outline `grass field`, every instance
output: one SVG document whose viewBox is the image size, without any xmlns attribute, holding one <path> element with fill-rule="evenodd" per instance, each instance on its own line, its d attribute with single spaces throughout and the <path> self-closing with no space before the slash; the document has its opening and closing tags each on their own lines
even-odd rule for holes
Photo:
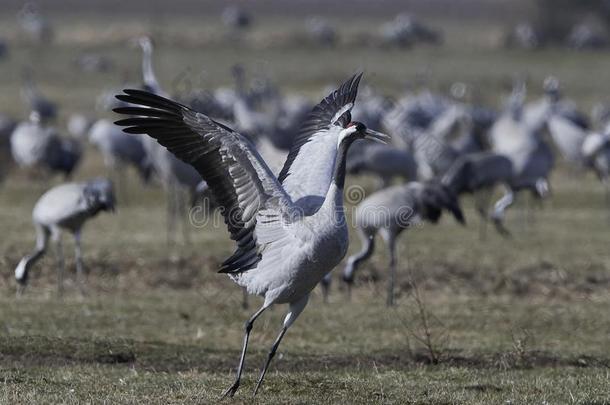
<svg viewBox="0 0 610 405">
<path fill-rule="evenodd" d="M 601 187 L 594 177 L 560 167 L 552 177 L 553 195 L 543 206 L 526 212 L 527 197 L 510 212 L 508 223 L 515 237 L 507 241 L 490 231 L 487 242 L 479 242 L 477 217 L 466 198 L 467 228 L 446 217 L 438 226 L 427 225 L 404 234 L 400 246 L 399 296 L 396 308 L 385 308 L 386 257 L 382 247 L 362 271 L 350 302 L 337 276 L 328 303 L 324 305 L 318 290 L 287 336 L 255 401 L 250 397 L 259 369 L 283 319 L 285 308 L 277 307 L 265 314 L 254 327 L 244 381 L 234 403 L 319 403 L 610 404 L 610 262 L 607 213 Z M 85 263 L 89 272 L 87 297 L 81 298 L 73 281 L 72 240 L 65 238 L 69 272 L 66 297 L 57 299 L 53 255 L 49 254 L 35 267 L 26 295 L 17 300 L 12 272 L 19 259 L 33 247 L 34 233 L 29 215 L 37 197 L 60 179 L 34 180 L 14 171 L 0 189 L 0 403 L 214 403 L 231 382 L 239 354 L 243 323 L 260 302 L 254 297 L 249 310 L 241 309 L 241 291 L 215 269 L 233 249 L 224 229 L 205 226 L 191 229 L 192 244 L 166 247 L 164 195 L 158 187 L 143 187 L 133 175 L 115 215 L 99 215 L 84 232 Z M 158 71 L 163 83 L 169 88 L 186 76 L 209 87 L 230 83 L 229 67 L 239 61 L 256 73 L 267 73 L 284 88 L 318 96 L 321 87 L 363 67 L 366 81 L 392 94 L 426 68 L 430 86 L 444 90 L 456 79 L 475 85 L 484 100 L 498 105 L 505 80 L 515 72 L 529 72 L 534 95 L 544 75 L 554 73 L 563 78 L 567 93 L 586 108 L 610 94 L 608 54 L 564 52 L 553 48 L 539 53 L 498 51 L 489 40 L 498 33 L 496 27 L 448 25 L 448 44 L 440 48 L 424 48 L 407 51 L 344 44 L 337 50 L 290 46 L 265 40 L 274 33 L 269 22 L 252 34 L 263 41 L 229 46 L 213 25 L 193 26 L 187 17 L 159 31 Z M 62 103 L 62 121 L 71 111 L 91 112 L 96 94 L 103 88 L 120 85 L 122 70 L 135 81 L 140 55 L 126 45 L 129 35 L 151 31 L 147 21 L 125 26 L 120 19 L 104 23 L 85 16 L 59 33 L 57 46 L 40 53 L 12 32 L 10 20 L 0 26 L 0 34 L 18 44 L 8 61 L 0 62 L 0 111 L 23 117 L 23 107 L 17 102 L 20 67 L 33 62 L 44 92 Z M 84 74 L 74 70 L 71 62 L 80 51 L 98 51 L 113 57 L 118 67 L 113 73 Z M 88 148 L 85 162 L 75 177 L 81 180 L 104 172 L 100 156 Z M 353 178 L 348 181 L 372 191 L 372 179 Z M 434 354 L 421 341 L 428 330 Z M 421 306 L 428 318 L 428 329 L 422 325 Z M 424 303 L 417 306 L 413 284 Z M 364 30 L 375 25 L 368 21 L 359 27 Z M 355 238 L 349 252 L 360 249 Z"/>
</svg>

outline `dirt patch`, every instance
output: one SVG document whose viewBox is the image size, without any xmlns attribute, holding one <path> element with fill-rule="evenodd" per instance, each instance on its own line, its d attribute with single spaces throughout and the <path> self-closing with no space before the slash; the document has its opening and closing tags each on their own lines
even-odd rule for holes
<svg viewBox="0 0 610 405">
<path fill-rule="evenodd" d="M 64 339 L 41 337 L 32 337 L 10 338 L 0 338 L 0 363 L 6 366 L 12 363 L 21 367 L 83 363 L 114 364 L 124 364 L 144 370 L 172 372 L 194 370 L 214 373 L 219 372 L 223 373 L 234 368 L 239 355 L 238 351 L 210 351 L 195 346 L 131 341 L 90 341 L 72 338 Z M 343 354 L 315 355 L 284 352 L 282 357 L 276 361 L 275 367 L 281 371 L 292 372 L 358 370 L 369 369 L 372 363 L 379 369 L 392 370 L 401 370 L 431 365 L 427 356 L 420 352 L 399 354 L 384 352 L 361 355 Z M 565 356 L 556 353 L 539 351 L 529 351 L 516 356 L 512 353 L 464 354 L 457 350 L 452 350 L 444 355 L 441 360 L 435 367 L 457 367 L 481 369 L 520 369 L 544 367 L 581 367 L 610 368 L 610 358 L 600 358 L 587 355 Z M 266 353 L 252 353 L 250 364 L 257 365 L 264 359 Z M 467 389 L 480 390 L 489 390 L 493 387 L 473 387 Z"/>
</svg>

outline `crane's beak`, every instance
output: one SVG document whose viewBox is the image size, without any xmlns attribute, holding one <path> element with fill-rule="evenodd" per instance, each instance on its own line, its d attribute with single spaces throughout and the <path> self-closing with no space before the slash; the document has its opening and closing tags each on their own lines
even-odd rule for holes
<svg viewBox="0 0 610 405">
<path fill-rule="evenodd" d="M 366 128 L 365 133 L 364 139 L 365 139 L 377 142 L 384 144 L 387 144 L 388 142 L 391 138 L 390 136 L 373 130 Z"/>
</svg>

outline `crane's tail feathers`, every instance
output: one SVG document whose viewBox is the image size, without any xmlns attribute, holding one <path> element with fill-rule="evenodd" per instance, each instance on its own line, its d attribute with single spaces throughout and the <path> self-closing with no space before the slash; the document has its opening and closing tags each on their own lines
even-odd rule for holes
<svg viewBox="0 0 610 405">
<path fill-rule="evenodd" d="M 25 257 L 21 259 L 21 260 L 18 264 L 15 270 L 15 278 L 17 282 L 21 284 L 25 284 L 27 275 L 26 273 L 27 257 Z"/>
</svg>

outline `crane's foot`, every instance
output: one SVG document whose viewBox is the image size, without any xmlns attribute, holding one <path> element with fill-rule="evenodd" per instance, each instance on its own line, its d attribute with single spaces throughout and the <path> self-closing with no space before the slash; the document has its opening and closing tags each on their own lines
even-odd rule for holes
<svg viewBox="0 0 610 405">
<path fill-rule="evenodd" d="M 506 238 L 510 238 L 513 236 L 512 235 L 504 225 L 501 219 L 497 218 L 493 218 L 493 222 L 495 226 L 496 229 L 500 235 Z"/>
<path fill-rule="evenodd" d="M 227 396 L 231 398 L 234 396 L 240 385 L 240 381 L 238 380 L 237 380 L 226 390 L 225 390 L 221 396 L 221 399 L 223 399 L 227 397 Z"/>
</svg>

